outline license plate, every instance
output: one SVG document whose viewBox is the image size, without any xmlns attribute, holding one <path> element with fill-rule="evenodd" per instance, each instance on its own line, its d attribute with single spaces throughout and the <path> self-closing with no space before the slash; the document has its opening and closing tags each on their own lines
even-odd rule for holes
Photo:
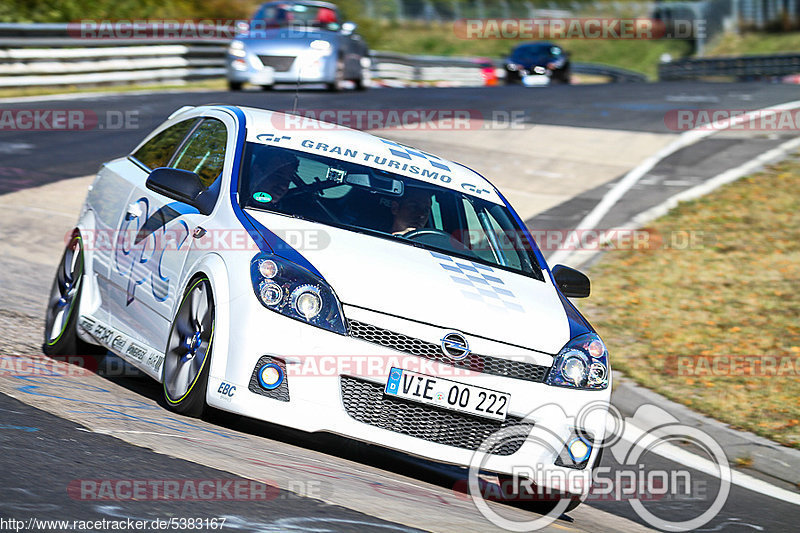
<svg viewBox="0 0 800 533">
<path fill-rule="evenodd" d="M 385 394 L 421 403 L 501 421 L 505 420 L 510 399 L 508 394 L 484 388 L 435 377 L 397 368 L 391 368 L 385 390 Z"/>
<path fill-rule="evenodd" d="M 532 75 L 527 75 L 522 78 L 523 85 L 528 87 L 533 86 L 541 86 L 550 84 L 550 78 L 546 75 L 542 75 L 534 74 Z"/>
</svg>

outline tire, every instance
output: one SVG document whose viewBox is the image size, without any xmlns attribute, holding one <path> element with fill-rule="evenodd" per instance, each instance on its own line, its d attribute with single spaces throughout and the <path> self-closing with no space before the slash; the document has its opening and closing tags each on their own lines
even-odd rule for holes
<svg viewBox="0 0 800 533">
<path fill-rule="evenodd" d="M 344 79 L 344 62 L 342 59 L 338 59 L 336 64 L 336 68 L 335 79 L 332 83 L 326 83 L 328 92 L 339 92 L 341 89 L 341 84 Z"/>
<path fill-rule="evenodd" d="M 164 399 L 169 409 L 187 416 L 201 417 L 206 410 L 206 393 L 212 348 L 215 320 L 215 306 L 210 283 L 207 277 L 202 276 L 195 279 L 189 284 L 173 320 L 168 339 L 162 373 Z"/>
<path fill-rule="evenodd" d="M 355 88 L 358 91 L 364 91 L 368 89 L 368 81 L 371 81 L 371 62 L 367 58 L 362 58 L 362 62 L 367 59 L 368 64 L 361 63 L 361 74 L 359 78 L 354 80 Z"/>
<path fill-rule="evenodd" d="M 84 355 L 95 356 L 98 364 L 107 351 L 103 347 L 82 341 L 77 334 L 77 323 L 83 284 L 84 259 L 82 238 L 78 234 L 74 234 L 64 252 L 51 289 L 45 316 L 44 342 L 42 348 L 45 354 L 57 358 L 61 356 Z"/>
<path fill-rule="evenodd" d="M 228 80 L 228 89 L 231 91 L 241 91 L 244 83 L 235 81 Z"/>
<path fill-rule="evenodd" d="M 271 91 L 274 89 L 274 85 L 270 84 L 271 85 L 262 85 L 261 88 L 262 91 Z"/>
</svg>

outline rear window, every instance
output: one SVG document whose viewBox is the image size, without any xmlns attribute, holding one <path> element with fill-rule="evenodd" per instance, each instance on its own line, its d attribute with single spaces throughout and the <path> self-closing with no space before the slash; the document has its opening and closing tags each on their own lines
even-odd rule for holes
<svg viewBox="0 0 800 533">
<path fill-rule="evenodd" d="M 300 27 L 314 27 L 336 31 L 341 27 L 337 10 L 326 7 L 296 3 L 287 3 L 285 4 L 273 4 L 263 6 L 256 14 L 253 19 L 253 24 L 257 29 L 260 24 L 269 28 Z"/>
</svg>

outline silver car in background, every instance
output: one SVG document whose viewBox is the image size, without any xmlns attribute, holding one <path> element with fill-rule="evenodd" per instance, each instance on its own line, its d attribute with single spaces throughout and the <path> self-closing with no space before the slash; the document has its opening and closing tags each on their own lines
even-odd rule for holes
<svg viewBox="0 0 800 533">
<path fill-rule="evenodd" d="M 360 36 L 355 33 L 356 25 L 351 22 L 341 23 L 337 7 L 332 3 L 313 1 L 279 1 L 262 4 L 246 29 L 231 42 L 227 51 L 226 62 L 226 74 L 230 90 L 240 90 L 245 82 L 268 89 L 279 83 L 324 83 L 329 90 L 339 90 L 342 81 L 353 81 L 357 89 L 364 89 L 368 83 L 371 63 L 368 48 Z"/>
</svg>

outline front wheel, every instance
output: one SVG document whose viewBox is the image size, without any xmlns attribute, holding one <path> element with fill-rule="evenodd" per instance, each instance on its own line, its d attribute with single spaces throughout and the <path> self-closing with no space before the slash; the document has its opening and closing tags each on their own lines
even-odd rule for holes
<svg viewBox="0 0 800 533">
<path fill-rule="evenodd" d="M 51 290 L 46 310 L 44 342 L 42 349 L 45 354 L 51 356 L 84 355 L 104 355 L 107 351 L 99 346 L 82 341 L 77 334 L 77 323 L 81 297 L 84 265 L 83 243 L 80 236 L 76 234 L 71 239 L 65 250 L 58 268 Z"/>
<path fill-rule="evenodd" d="M 189 286 L 179 307 L 172 324 L 166 349 L 162 375 L 165 400 L 169 408 L 184 415 L 195 417 L 203 416 L 206 406 L 205 398 L 208 378 L 215 321 L 215 306 L 210 283 L 207 277 L 201 277 L 194 280 Z"/>
<path fill-rule="evenodd" d="M 337 92 L 341 90 L 341 85 L 344 80 L 344 74 L 345 67 L 343 59 L 338 59 L 336 65 L 335 78 L 333 82 L 325 84 L 329 92 Z"/>
</svg>

